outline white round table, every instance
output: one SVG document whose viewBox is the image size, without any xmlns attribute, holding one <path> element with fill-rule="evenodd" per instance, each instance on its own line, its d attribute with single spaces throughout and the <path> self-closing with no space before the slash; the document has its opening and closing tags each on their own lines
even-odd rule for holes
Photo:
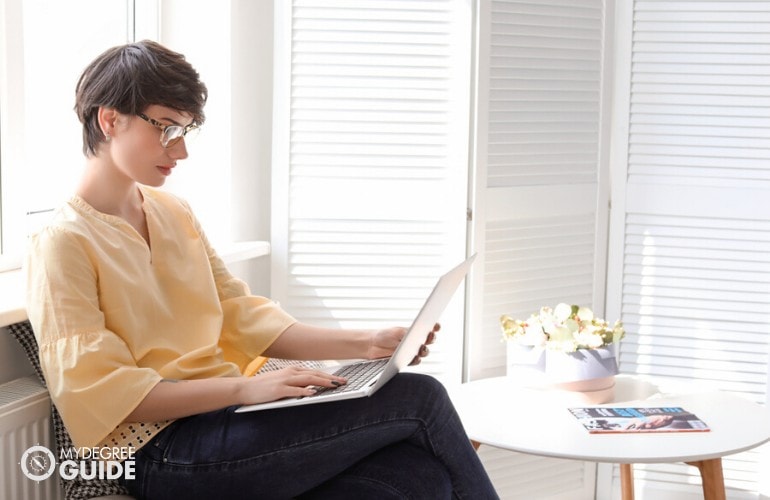
<svg viewBox="0 0 770 500">
<path fill-rule="evenodd" d="M 753 448 L 770 440 L 770 410 L 734 394 L 706 389 L 669 392 L 662 390 L 662 386 L 651 379 L 621 375 L 616 378 L 614 401 L 605 406 L 677 406 L 694 413 L 709 426 L 710 432 L 693 432 L 590 434 L 566 408 L 590 406 L 576 394 L 539 388 L 527 388 L 506 377 L 491 378 L 460 385 L 450 389 L 450 394 L 471 439 L 478 443 L 529 454 L 584 461 L 621 463 L 622 499 L 633 500 L 633 472 L 631 464 L 685 462 L 699 468 L 703 481 L 704 498 L 708 500 L 723 500 L 725 496 L 721 457 Z"/>
</svg>

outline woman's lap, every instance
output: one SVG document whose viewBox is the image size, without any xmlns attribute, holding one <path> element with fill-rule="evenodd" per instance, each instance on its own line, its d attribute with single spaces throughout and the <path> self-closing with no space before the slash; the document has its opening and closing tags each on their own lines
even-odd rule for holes
<svg viewBox="0 0 770 500">
<path fill-rule="evenodd" d="M 137 453 L 137 482 L 131 486 L 142 498 L 206 498 L 227 497 L 290 498 L 327 483 L 324 487 L 348 488 L 357 481 L 373 481 L 372 475 L 388 476 L 387 461 L 395 462 L 398 454 L 405 453 L 404 462 L 419 460 L 418 456 L 436 457 L 439 464 L 446 468 L 454 486 L 464 496 L 469 495 L 474 470 L 481 467 L 468 441 L 442 386 L 431 377 L 401 373 L 371 397 L 352 400 L 238 414 L 231 408 L 178 420 Z M 367 470 L 366 474 L 340 475 L 374 453 L 386 449 L 381 455 L 391 458 L 375 460 L 369 468 L 359 464 L 359 471 Z M 409 455 L 413 448 L 387 447 L 402 442 L 421 449 L 420 453 Z M 393 463 L 390 468 L 403 469 L 407 464 Z M 327 482 L 339 476 L 341 482 Z"/>
</svg>

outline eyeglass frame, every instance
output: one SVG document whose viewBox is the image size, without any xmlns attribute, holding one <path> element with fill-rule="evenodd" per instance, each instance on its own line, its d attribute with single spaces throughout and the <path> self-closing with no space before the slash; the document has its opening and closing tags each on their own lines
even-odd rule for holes
<svg viewBox="0 0 770 500">
<path fill-rule="evenodd" d="M 161 130 L 160 142 L 162 147 L 167 148 L 172 147 L 185 137 L 188 133 L 200 127 L 200 125 L 195 123 L 185 126 L 174 124 L 166 125 L 142 113 L 138 113 L 135 115 L 143 120 Z M 182 129 L 182 134 L 179 136 L 172 139 L 166 139 L 164 145 L 164 138 L 166 138 L 168 129 L 172 128 Z"/>
</svg>

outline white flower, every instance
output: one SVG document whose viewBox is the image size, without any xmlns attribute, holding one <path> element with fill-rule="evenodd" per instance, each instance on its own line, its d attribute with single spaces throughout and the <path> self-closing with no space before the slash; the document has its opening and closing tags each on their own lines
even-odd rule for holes
<svg viewBox="0 0 770 500">
<path fill-rule="evenodd" d="M 564 303 L 559 303 L 553 311 L 553 315 L 558 322 L 563 322 L 569 318 L 572 314 L 572 306 Z"/>
<path fill-rule="evenodd" d="M 524 334 L 520 337 L 520 342 L 525 345 L 536 346 L 544 346 L 548 339 L 542 328 L 538 324 L 537 326 L 529 325 L 524 330 Z"/>
<path fill-rule="evenodd" d="M 586 307 L 579 307 L 577 311 L 577 315 L 581 322 L 591 323 L 594 318 L 594 315 L 592 310 Z"/>
<path fill-rule="evenodd" d="M 602 337 L 592 332 L 582 332 L 577 335 L 575 339 L 578 345 L 588 347 L 586 348 L 592 349 L 604 346 L 604 341 Z"/>
<path fill-rule="evenodd" d="M 543 346 L 547 348 L 568 352 L 572 352 L 578 349 L 595 349 L 621 340 L 625 334 L 622 324 L 618 319 L 611 329 L 605 320 L 595 317 L 593 312 L 590 308 L 560 303 L 553 309 L 547 306 L 541 307 L 539 311 L 532 314 L 526 321 L 514 320 L 510 315 L 503 315 L 500 320 L 505 340 L 512 340 L 518 343 L 529 346 Z"/>
</svg>

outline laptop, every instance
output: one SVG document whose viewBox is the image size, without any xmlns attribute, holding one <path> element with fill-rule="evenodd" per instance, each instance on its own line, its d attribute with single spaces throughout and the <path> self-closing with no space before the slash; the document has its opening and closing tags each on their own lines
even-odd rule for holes
<svg viewBox="0 0 770 500">
<path fill-rule="evenodd" d="M 287 398 L 270 402 L 243 406 L 237 409 L 237 413 L 358 398 L 371 396 L 394 376 L 408 366 L 417 354 L 420 347 L 424 342 L 466 276 L 476 256 L 475 254 L 439 278 L 433 289 L 399 345 L 390 358 L 363 361 L 320 368 L 326 371 L 336 373 L 348 379 L 348 383 L 337 388 L 320 388 L 315 395 L 296 398 Z"/>
</svg>

